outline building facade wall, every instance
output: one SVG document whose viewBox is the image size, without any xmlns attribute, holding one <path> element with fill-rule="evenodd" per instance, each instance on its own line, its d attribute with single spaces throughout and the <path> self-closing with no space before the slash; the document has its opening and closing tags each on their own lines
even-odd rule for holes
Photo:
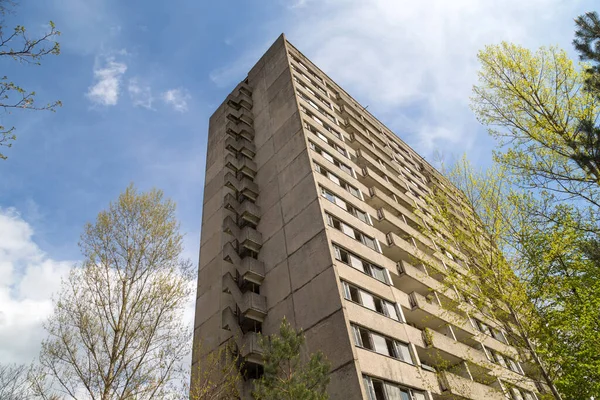
<svg viewBox="0 0 600 400">
<path fill-rule="evenodd" d="M 421 229 L 425 216 L 434 212 L 425 201 L 432 185 L 438 185 L 442 176 L 290 44 L 282 34 L 210 118 L 209 128 L 194 342 L 203 346 L 195 348 L 193 362 L 232 339 L 252 369 L 244 371 L 248 379 L 260 372 L 260 349 L 255 345 L 256 332 L 276 333 L 283 317 L 306 334 L 306 352 L 323 351 L 332 364 L 330 398 L 388 400 L 410 396 L 415 400 L 500 398 L 504 392 L 516 398 L 502 382 L 515 384 L 524 400 L 535 399 L 536 388 L 528 377 L 498 366 L 492 351 L 517 359 L 516 352 L 495 329 L 493 337 L 481 333 L 473 318 L 486 319 L 475 311 L 449 311 L 443 306 L 449 302 L 460 302 L 460 295 L 441 283 L 447 269 L 465 272 L 465 263 L 446 254 L 461 254 L 449 245 L 442 248 Z M 244 398 L 250 398 L 251 378 L 244 384 Z M 415 265 L 415 259 L 427 260 L 427 266 Z"/>
</svg>

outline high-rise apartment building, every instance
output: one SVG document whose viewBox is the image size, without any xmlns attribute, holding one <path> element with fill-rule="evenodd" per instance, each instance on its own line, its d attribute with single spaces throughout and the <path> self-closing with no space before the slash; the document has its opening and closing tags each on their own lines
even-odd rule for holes
<svg viewBox="0 0 600 400">
<path fill-rule="evenodd" d="M 257 333 L 276 333 L 283 317 L 306 332 L 307 352 L 323 351 L 332 364 L 329 392 L 332 399 L 404 400 L 471 399 L 536 399 L 537 387 L 524 373 L 515 351 L 498 325 L 477 310 L 462 313 L 443 308 L 446 296 L 460 298 L 460 292 L 450 293 L 442 282 L 445 270 L 468 268 L 460 259 L 446 252 L 420 228 L 424 223 L 417 210 L 426 210 L 425 195 L 442 180 L 441 175 L 281 36 L 212 115 L 209 128 L 194 342 L 202 344 L 193 361 L 229 341 L 234 341 L 244 360 L 244 398 L 249 398 L 252 379 L 261 375 L 261 350 L 257 344 Z M 434 268 L 414 262 L 419 248 L 439 264 Z"/>
</svg>

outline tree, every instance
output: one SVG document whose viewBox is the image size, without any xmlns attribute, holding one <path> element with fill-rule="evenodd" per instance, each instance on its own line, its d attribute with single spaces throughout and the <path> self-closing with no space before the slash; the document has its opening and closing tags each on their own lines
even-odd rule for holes
<svg viewBox="0 0 600 400">
<path fill-rule="evenodd" d="M 54 302 L 54 313 L 45 325 L 49 337 L 43 342 L 40 357 L 41 372 L 52 380 L 50 385 L 69 398 L 112 399 L 145 399 L 173 397 L 177 390 L 179 365 L 188 352 L 189 330 L 182 321 L 183 310 L 193 291 L 193 272 L 190 262 L 182 259 L 182 238 L 175 215 L 175 204 L 164 197 L 159 189 L 139 194 L 131 184 L 108 209 L 99 213 L 95 222 L 86 225 L 79 244 L 84 261 L 73 269 Z"/>
<path fill-rule="evenodd" d="M 473 89 L 472 107 L 481 123 L 489 127 L 490 134 L 499 140 L 499 149 L 495 154 L 495 159 L 506 167 L 521 187 L 536 190 L 543 194 L 547 204 L 560 204 L 568 200 L 572 203 L 582 230 L 600 232 L 597 222 L 600 218 L 600 143 L 597 137 L 582 128 L 582 121 L 595 121 L 599 114 L 600 99 L 585 88 L 586 72 L 577 68 L 564 51 L 553 48 L 541 48 L 535 53 L 513 44 L 504 43 L 487 47 L 478 54 L 481 65 L 478 84 Z"/>
<path fill-rule="evenodd" d="M 455 187 L 462 191 L 463 195 L 453 191 L 450 184 L 435 188 L 427 201 L 435 212 L 428 216 L 421 211 L 416 211 L 425 221 L 425 233 L 436 240 L 447 268 L 440 271 L 438 263 L 425 254 L 417 253 L 417 259 L 429 269 L 444 274 L 445 293 L 440 293 L 443 306 L 459 318 L 466 315 L 495 324 L 493 328 L 507 336 L 508 342 L 521 351 L 521 361 L 533 364 L 537 375 L 535 379 L 547 386 L 557 400 L 562 398 L 554 383 L 555 369 L 542 358 L 537 333 L 541 322 L 532 300 L 528 295 L 526 283 L 514 273 L 523 271 L 515 252 L 515 240 L 523 223 L 524 216 L 511 198 L 512 193 L 503 168 L 498 167 L 485 171 L 475 171 L 465 158 L 445 173 Z M 455 201 L 456 197 L 462 198 L 462 204 Z M 463 211 L 465 207 L 472 207 L 471 210 Z"/>
<path fill-rule="evenodd" d="M 575 38 L 573 42 L 575 49 L 579 52 L 581 60 L 594 63 L 585 69 L 587 74 L 586 79 L 587 90 L 595 91 L 596 95 L 600 95 L 600 18 L 596 12 L 588 12 L 583 15 L 577 17 L 575 21 L 577 29 L 575 33 Z"/>
<path fill-rule="evenodd" d="M 513 185 L 502 166 L 495 166 L 486 171 L 475 171 L 464 158 L 445 173 L 451 182 L 463 192 L 467 203 L 472 204 L 475 219 L 460 211 L 465 205 L 457 207 L 445 190 L 436 190 L 429 201 L 439 212 L 427 226 L 445 252 L 454 252 L 453 258 L 471 267 L 467 269 L 455 269 L 450 261 L 444 282 L 448 289 L 459 288 L 467 300 L 466 304 L 455 306 L 460 311 L 491 316 L 508 336 L 509 342 L 521 351 L 521 359 L 537 367 L 530 371 L 536 379 L 550 388 L 554 398 L 596 398 L 600 393 L 600 356 L 596 345 L 600 340 L 600 291 L 599 245 L 580 229 L 568 204 L 553 208 L 552 214 L 546 210 L 542 218 L 536 211 L 543 207 L 543 201 Z"/>
<path fill-rule="evenodd" d="M 22 64 L 40 65 L 43 58 L 48 55 L 60 55 L 60 47 L 58 42 L 54 41 L 60 34 L 51 20 L 46 32 L 36 37 L 30 36 L 25 27 L 18 25 L 7 33 L 4 21 L 0 21 L 0 58 L 10 59 Z M 27 90 L 10 80 L 6 75 L 0 78 L 0 107 L 8 114 L 16 109 L 43 110 L 55 111 L 62 104 L 59 100 L 39 106 L 35 101 L 35 92 Z M 16 138 L 15 127 L 8 127 L 0 123 L 0 146 L 11 147 L 13 142 Z M 9 0 L 0 0 L 0 18 L 10 12 L 14 3 Z M 7 159 L 5 155 L 0 152 L 0 159 Z"/>
<path fill-rule="evenodd" d="M 283 399 L 292 400 L 325 400 L 329 398 L 325 391 L 329 381 L 329 373 L 330 365 L 323 354 L 319 351 L 311 355 L 307 362 L 303 362 L 301 354 L 305 341 L 303 331 L 295 331 L 284 317 L 280 326 L 279 335 L 275 334 L 267 337 L 260 336 L 259 343 L 263 349 L 264 375 L 255 382 L 254 398 L 258 400 L 279 400 Z"/>
<path fill-rule="evenodd" d="M 192 386 L 185 389 L 182 399 L 197 400 L 218 400 L 239 399 L 239 393 L 238 386 L 242 380 L 238 367 L 239 358 L 235 353 L 233 347 L 229 345 L 225 345 L 208 354 L 200 356 L 195 366 L 192 366 L 191 374 L 196 376 L 192 381 Z M 202 355 L 201 344 L 196 352 Z"/>
<path fill-rule="evenodd" d="M 541 322 L 538 326 L 538 352 L 557 367 L 555 385 L 569 398 L 581 398 L 599 395 L 600 388 L 589 382 L 598 382 L 600 367 L 596 346 L 600 339 L 599 286 L 600 264 L 596 251 L 600 246 L 600 131 L 595 124 L 598 118 L 600 97 L 596 84 L 598 65 L 575 65 L 562 50 L 541 48 L 535 53 L 512 44 L 503 43 L 496 46 L 487 46 L 479 55 L 481 66 L 478 85 L 474 87 L 472 105 L 479 119 L 500 142 L 494 158 L 504 166 L 517 185 L 529 193 L 520 197 L 522 220 L 513 243 L 514 252 L 511 262 L 521 263 L 521 277 L 526 280 L 528 296 L 534 301 Z M 583 59 L 598 63 L 598 18 L 594 12 L 578 18 L 575 44 Z"/>
<path fill-rule="evenodd" d="M 28 380 L 28 367 L 24 365 L 10 364 L 0 364 L 0 399 L 5 400 L 25 400 L 29 398 L 30 391 L 29 390 L 30 386 Z"/>
</svg>

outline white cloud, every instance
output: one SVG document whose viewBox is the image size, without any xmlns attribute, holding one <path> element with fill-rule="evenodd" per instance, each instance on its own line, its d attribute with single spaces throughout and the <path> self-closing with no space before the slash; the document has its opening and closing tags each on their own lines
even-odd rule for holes
<svg viewBox="0 0 600 400">
<path fill-rule="evenodd" d="M 33 239 L 33 228 L 13 209 L 0 209 L 0 360 L 4 362 L 29 363 L 37 356 L 44 333 L 42 324 L 52 312 L 51 296 L 59 290 L 61 280 L 68 273 L 74 262 L 52 260 L 37 246 Z"/>
<path fill-rule="evenodd" d="M 188 101 L 191 97 L 188 92 L 184 89 L 177 88 L 168 90 L 162 93 L 162 98 L 165 103 L 173 107 L 174 110 L 180 112 L 186 112 L 188 109 Z"/>
<path fill-rule="evenodd" d="M 100 63 L 97 58 L 93 72 L 96 83 L 88 89 L 87 97 L 94 103 L 106 106 L 113 106 L 117 104 L 120 93 L 120 88 L 122 77 L 127 69 L 127 65 L 122 62 L 117 62 L 113 56 L 105 57 Z"/>
<path fill-rule="evenodd" d="M 506 40 L 533 47 L 558 43 L 569 49 L 573 34 L 573 18 L 586 8 L 576 1 L 566 2 L 559 0 L 492 0 L 420 1 L 398 0 L 333 0 L 311 1 L 309 6 L 305 6 L 308 0 L 296 0 L 291 8 L 285 7 L 288 19 L 285 23 L 287 39 L 312 60 L 331 77 L 398 134 L 423 153 L 430 154 L 439 149 L 463 152 L 478 140 L 488 140 L 467 105 L 478 67 L 476 54 L 484 45 Z M 221 86 L 233 86 L 267 48 L 261 45 L 249 49 L 230 65 L 221 67 L 211 73 L 211 79 Z M 280 22 L 271 31 L 270 41 L 274 41 Z"/>
<path fill-rule="evenodd" d="M 148 85 L 140 83 L 139 78 L 131 78 L 128 83 L 128 89 L 129 95 L 134 106 L 138 107 L 137 106 L 153 110 L 152 106 L 154 99 L 152 95 L 151 87 Z"/>
</svg>

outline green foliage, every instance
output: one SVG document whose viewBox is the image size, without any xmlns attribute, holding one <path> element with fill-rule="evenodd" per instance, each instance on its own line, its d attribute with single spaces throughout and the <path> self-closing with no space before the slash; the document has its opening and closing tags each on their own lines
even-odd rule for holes
<svg viewBox="0 0 600 400">
<path fill-rule="evenodd" d="M 74 399 L 85 397 L 104 400 L 115 399 L 139 399 L 166 398 L 174 393 L 173 384 L 179 376 L 179 365 L 189 350 L 190 331 L 182 320 L 185 307 L 193 292 L 192 282 L 194 274 L 189 261 L 182 259 L 183 241 L 175 215 L 175 204 L 157 190 L 139 194 L 131 184 L 108 209 L 99 213 L 95 223 L 86 225 L 79 244 L 84 259 L 62 283 L 60 292 L 54 302 L 54 312 L 45 325 L 48 337 L 42 344 L 39 375 L 43 377 L 38 387 L 45 388 L 43 380 L 54 381 L 48 385 Z"/>
<path fill-rule="evenodd" d="M 227 344 L 220 347 L 214 351 L 205 355 L 201 345 L 194 348 L 194 353 L 198 354 L 196 363 L 191 367 L 192 380 L 191 386 L 185 388 L 181 400 L 228 400 L 239 399 L 238 385 L 242 379 L 238 369 L 239 356 L 235 354 L 234 348 L 231 344 Z"/>
<path fill-rule="evenodd" d="M 496 159 L 508 168 L 523 187 L 543 190 L 554 196 L 557 202 L 575 197 L 599 206 L 600 197 L 596 189 L 600 181 L 600 165 L 596 161 L 599 142 L 580 129 L 580 121 L 596 120 L 600 109 L 598 99 L 583 88 L 586 74 L 578 69 L 563 51 L 553 48 L 540 48 L 536 53 L 513 44 L 503 43 L 495 46 L 488 46 L 478 54 L 481 65 L 478 84 L 474 88 L 472 106 L 480 121 L 489 128 L 490 134 L 499 139 L 499 150 L 495 155 Z M 598 211 L 594 209 L 594 216 L 598 218 Z"/>
<path fill-rule="evenodd" d="M 528 226 L 527 215 L 522 212 L 520 193 L 515 193 L 502 166 L 495 166 L 487 170 L 477 171 L 464 159 L 455 164 L 446 174 L 450 181 L 464 193 L 463 201 L 473 207 L 474 213 L 463 213 L 460 205 L 451 199 L 456 196 L 443 187 L 435 190 L 429 201 L 439 211 L 435 216 L 437 233 L 445 233 L 439 237 L 439 243 L 448 248 L 453 245 L 469 266 L 467 270 L 458 270 L 452 267 L 447 271 L 444 283 L 449 289 L 456 287 L 473 307 L 462 304 L 457 307 L 458 311 L 462 310 L 479 319 L 493 321 L 495 326 L 507 333 L 510 343 L 521 351 L 521 360 L 535 365 L 538 372 L 534 378 L 555 390 L 554 399 L 561 399 L 554 385 L 555 365 L 542 357 L 540 327 L 544 326 L 528 290 L 527 271 L 527 260 L 521 256 L 519 239 L 522 228 Z"/>
<path fill-rule="evenodd" d="M 595 91 L 597 95 L 600 95 L 600 18 L 596 12 L 588 12 L 583 15 L 579 16 L 575 19 L 576 26 L 575 37 L 573 44 L 575 48 L 579 53 L 582 60 L 591 62 L 593 64 L 586 68 L 587 77 L 586 78 L 586 83 L 588 90 Z"/>
<path fill-rule="evenodd" d="M 255 382 L 255 389 L 252 396 L 258 400 L 325 400 L 329 398 L 325 391 L 329 381 L 329 373 L 330 365 L 323 354 L 319 351 L 311 355 L 307 362 L 303 362 L 301 353 L 306 339 L 302 331 L 296 332 L 284 318 L 281 324 L 279 335 L 275 334 L 268 337 L 260 337 L 260 344 L 263 348 L 264 374 L 260 379 Z"/>
<path fill-rule="evenodd" d="M 43 58 L 48 55 L 60 55 L 60 44 L 55 40 L 60 34 L 54 23 L 50 21 L 46 32 L 37 37 L 31 37 L 24 26 L 19 25 L 12 29 L 9 33 L 5 33 L 5 28 L 3 20 L 0 24 L 0 58 L 9 58 L 17 62 L 27 64 L 40 65 Z M 0 78 L 0 107 L 9 115 L 14 109 L 43 110 L 54 111 L 63 104 L 59 100 L 42 105 L 35 104 L 35 92 L 26 90 L 19 85 L 11 81 L 6 75 Z M 0 124 L 0 146 L 11 147 L 13 142 L 16 138 L 15 127 L 8 127 Z M 10 11 L 13 2 L 5 0 L 0 0 L 0 16 Z M 0 159 L 7 159 L 5 155 L 0 152 Z"/>
<path fill-rule="evenodd" d="M 540 323 L 536 327 L 536 337 L 540 354 L 549 364 L 559 366 L 556 372 L 555 383 L 566 398 L 590 398 L 600 396 L 600 353 L 597 348 L 600 341 L 600 247 L 598 242 L 588 237 L 578 228 L 579 224 L 574 221 L 572 210 L 567 205 L 554 209 L 552 222 L 546 222 L 535 217 L 533 213 L 529 214 L 528 223 L 520 228 L 518 261 L 523 267 L 523 277 L 527 279 L 528 296 L 535 304 Z"/>
<path fill-rule="evenodd" d="M 500 142 L 495 157 L 507 170 L 517 186 L 525 190 L 511 199 L 519 208 L 518 218 L 511 221 L 513 231 L 507 241 L 511 265 L 519 265 L 519 276 L 526 284 L 526 293 L 535 306 L 537 317 L 532 324 L 538 354 L 545 360 L 556 385 L 565 398 L 587 398 L 600 396 L 600 357 L 597 349 L 600 342 L 600 264 L 597 250 L 600 246 L 600 128 L 595 125 L 599 115 L 600 21 L 596 13 L 588 13 L 575 19 L 578 28 L 574 43 L 582 59 L 593 64 L 576 66 L 562 50 L 542 48 L 535 52 L 507 43 L 486 47 L 479 55 L 481 66 L 478 85 L 474 87 L 473 107 L 479 119 Z"/>
</svg>

